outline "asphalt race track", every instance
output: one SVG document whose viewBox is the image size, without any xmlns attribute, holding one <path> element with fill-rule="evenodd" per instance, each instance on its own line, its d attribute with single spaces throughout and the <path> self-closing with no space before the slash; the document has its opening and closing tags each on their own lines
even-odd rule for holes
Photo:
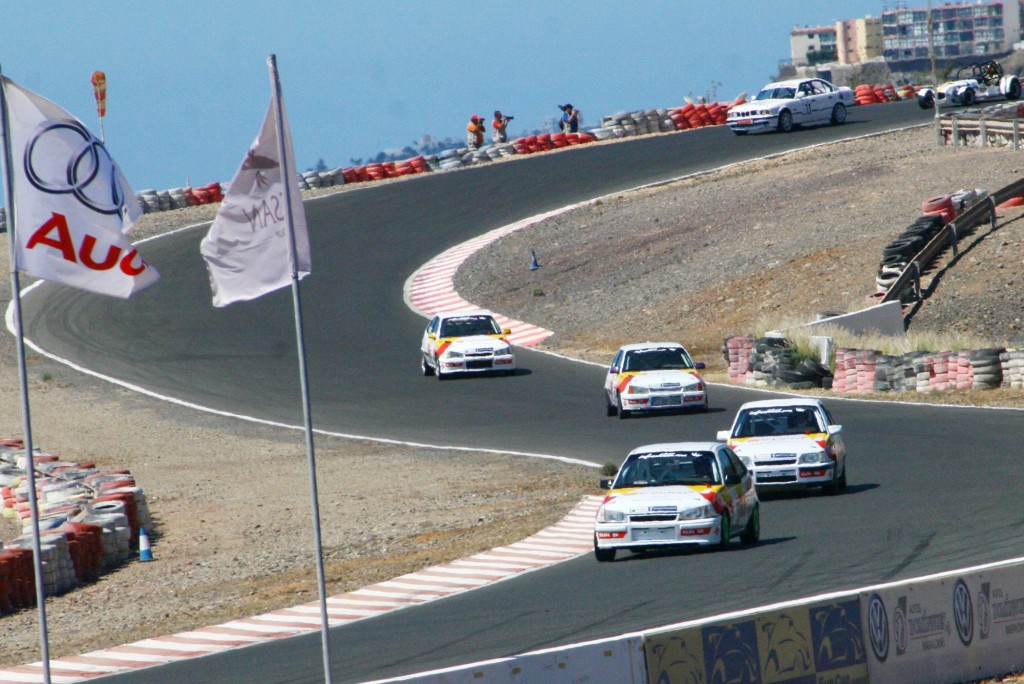
<svg viewBox="0 0 1024 684">
<path fill-rule="evenodd" d="M 736 387 L 711 387 L 711 414 L 620 420 L 604 416 L 601 369 L 519 349 L 517 376 L 440 382 L 420 376 L 417 353 L 425 321 L 403 303 L 402 283 L 417 267 L 447 248 L 507 223 L 575 202 L 795 147 L 929 121 L 932 114 L 908 102 L 851 109 L 848 125 L 741 138 L 720 127 L 593 146 L 363 188 L 307 203 L 314 272 L 301 284 L 314 427 L 320 430 L 370 437 L 565 456 L 599 463 L 621 460 L 631 448 L 647 442 L 715 438 L 741 402 L 766 395 Z M 333 681 L 360 682 L 608 636 L 713 614 L 1019 556 L 1024 545 L 1024 518 L 1018 501 L 1020 412 L 834 401 L 828 404 L 847 431 L 850 488 L 843 496 L 770 499 L 763 506 L 762 544 L 721 553 L 622 554 L 615 564 L 598 564 L 589 554 L 545 570 L 438 601 L 332 629 Z M 212 409 L 302 426 L 290 291 L 282 290 L 252 302 L 214 310 L 199 247 L 205 226 L 148 243 L 142 253 L 163 275 L 159 284 L 125 302 L 48 284 L 29 293 L 24 306 L 25 335 L 47 352 L 154 392 Z M 239 682 L 290 683 L 323 681 L 319 632 L 165 666 L 95 679 L 107 683 Z"/>
</svg>

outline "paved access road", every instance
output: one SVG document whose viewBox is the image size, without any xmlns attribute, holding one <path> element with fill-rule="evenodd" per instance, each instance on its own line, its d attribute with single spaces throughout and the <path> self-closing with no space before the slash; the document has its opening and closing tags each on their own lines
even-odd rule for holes
<svg viewBox="0 0 1024 684">
<path fill-rule="evenodd" d="M 601 369 L 521 349 L 518 376 L 440 382 L 419 375 L 417 349 L 425 321 L 404 305 L 401 284 L 417 267 L 442 250 L 512 221 L 593 197 L 807 144 L 929 121 L 929 115 L 910 102 L 853 109 L 846 126 L 738 138 L 723 127 L 594 146 L 346 192 L 307 204 L 314 272 L 302 284 L 314 424 L 318 429 L 373 437 L 570 456 L 597 462 L 620 461 L 628 450 L 644 442 L 714 438 L 742 401 L 765 396 L 742 388 L 713 387 L 711 414 L 621 421 L 604 416 Z M 433 603 L 333 629 L 334 682 L 358 682 L 606 636 L 771 602 L 902 578 L 1019 555 L 1024 535 L 1018 500 L 1020 413 L 836 401 L 829 405 L 846 427 L 850 452 L 850 490 L 843 496 L 780 499 L 764 504 L 762 545 L 720 553 L 653 555 L 600 565 L 588 555 L 552 568 Z M 223 309 L 214 309 L 198 247 L 204 228 L 149 243 L 144 254 L 161 271 L 163 282 L 125 302 L 49 285 L 29 295 L 25 310 L 26 335 L 44 349 L 93 370 L 178 399 L 229 412 L 301 426 L 291 295 L 287 290 Z M 318 633 L 101 680 L 105 682 L 317 682 L 322 678 Z"/>
</svg>

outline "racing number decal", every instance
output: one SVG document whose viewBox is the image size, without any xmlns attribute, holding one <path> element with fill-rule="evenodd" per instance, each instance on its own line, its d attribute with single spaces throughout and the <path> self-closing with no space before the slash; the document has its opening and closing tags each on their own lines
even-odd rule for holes
<svg viewBox="0 0 1024 684">
<path fill-rule="evenodd" d="M 805 99 L 802 103 L 805 114 L 809 116 L 812 111 L 812 104 L 809 99 Z"/>
</svg>

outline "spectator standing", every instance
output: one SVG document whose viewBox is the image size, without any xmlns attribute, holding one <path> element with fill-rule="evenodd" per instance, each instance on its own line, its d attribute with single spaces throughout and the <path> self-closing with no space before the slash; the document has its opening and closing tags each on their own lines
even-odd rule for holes
<svg viewBox="0 0 1024 684">
<path fill-rule="evenodd" d="M 482 145 L 484 136 L 484 123 L 482 118 L 473 114 L 467 127 L 467 146 L 472 150 L 477 150 Z"/>
<path fill-rule="evenodd" d="M 506 129 L 508 124 L 514 117 L 510 116 L 506 116 L 499 110 L 494 111 L 494 118 L 492 122 L 492 142 L 496 144 L 508 142 Z"/>
<path fill-rule="evenodd" d="M 561 107 L 563 113 L 561 123 L 561 128 L 563 132 L 570 132 L 574 133 L 578 132 L 580 120 L 580 113 L 578 109 L 574 108 L 572 104 L 566 104 Z"/>
</svg>

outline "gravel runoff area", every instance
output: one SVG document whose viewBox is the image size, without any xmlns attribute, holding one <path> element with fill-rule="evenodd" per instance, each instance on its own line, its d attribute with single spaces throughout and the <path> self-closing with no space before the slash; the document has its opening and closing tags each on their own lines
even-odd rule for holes
<svg viewBox="0 0 1024 684">
<path fill-rule="evenodd" d="M 998 189 L 1021 177 L 1024 155 L 1011 149 L 955 150 L 937 147 L 932 129 L 926 128 L 801 152 L 635 193 L 616 195 L 504 238 L 474 257 L 457 273 L 457 288 L 469 302 L 557 331 L 542 347 L 605 363 L 621 343 L 651 339 L 680 340 L 708 364 L 711 377 L 725 369 L 719 349 L 726 335 L 749 333 L 766 315 L 775 320 L 811 320 L 817 312 L 860 309 L 873 286 L 882 246 L 919 214 L 923 199 L 967 187 Z M 120 389 L 30 353 L 28 365 L 35 444 L 68 460 L 92 460 L 107 468 L 129 468 L 145 491 L 155 522 L 152 563 L 131 562 L 88 586 L 46 601 L 52 658 L 208 625 L 317 599 L 303 435 L 185 409 Z M 317 437 L 317 457 L 329 594 L 338 593 L 525 537 L 564 516 L 581 497 L 595 492 L 596 471 L 581 466 L 479 453 L 421 449 Z M 983 228 L 913 321 L 914 328 L 975 333 L 997 341 L 1022 341 L 1024 229 L 1015 209 L 999 212 L 1006 223 L 989 236 Z M 0 617 L 0 667 L 39 659 L 37 611 L 33 610 Z M 10 400 L 0 405 L 0 436 L 22 435 L 14 339 L 0 335 L 0 388 Z M 213 218 L 215 206 L 146 215 L 132 232 L 135 239 Z M 960 401 L 1024 401 L 997 389 L 987 394 L 959 393 Z M 0 521 L 0 539 L 19 532 L 10 521 Z M 407 472 L 400 484 L 372 473 Z M 530 249 L 535 249 L 542 268 L 530 272 Z M 402 501 L 415 501 L 419 515 L 408 517 Z M 3 277 L 0 296 L 9 301 L 9 277 Z M 0 264 L 9 264 L 5 239 Z M 415 176 L 380 182 L 416 182 Z"/>
</svg>

